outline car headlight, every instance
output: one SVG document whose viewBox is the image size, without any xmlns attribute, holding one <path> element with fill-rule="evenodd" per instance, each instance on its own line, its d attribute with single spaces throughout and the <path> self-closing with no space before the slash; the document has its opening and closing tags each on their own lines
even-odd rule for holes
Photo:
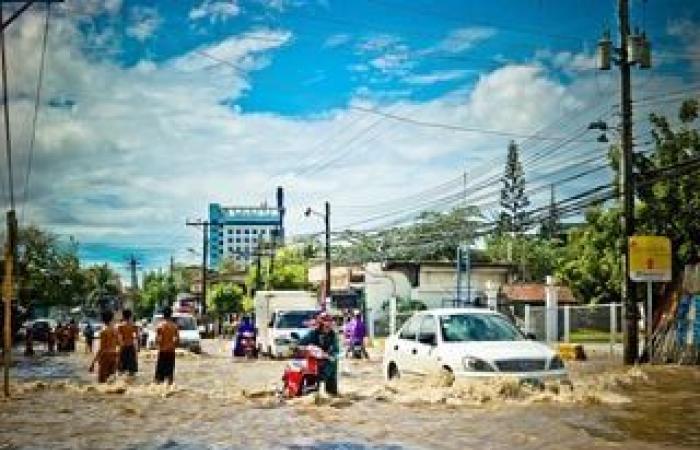
<svg viewBox="0 0 700 450">
<path fill-rule="evenodd" d="M 555 355 L 555 356 L 551 358 L 549 365 L 549 370 L 560 370 L 565 368 L 563 360 L 557 355 Z"/>
<path fill-rule="evenodd" d="M 464 357 L 463 362 L 464 367 L 467 371 L 484 372 L 493 372 L 494 370 L 493 366 L 487 362 L 481 359 L 473 357 Z"/>
</svg>

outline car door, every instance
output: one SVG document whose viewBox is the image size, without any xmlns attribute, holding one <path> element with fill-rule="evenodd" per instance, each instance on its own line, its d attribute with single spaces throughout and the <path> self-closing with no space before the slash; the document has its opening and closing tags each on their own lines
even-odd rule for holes
<svg viewBox="0 0 700 450">
<path fill-rule="evenodd" d="M 418 315 L 411 318 L 401 329 L 398 334 L 397 338 L 394 342 L 394 351 L 395 359 L 400 371 L 404 373 L 416 373 L 416 368 L 414 367 L 415 361 L 414 357 L 417 352 L 417 342 L 416 340 L 422 315 Z"/>
<path fill-rule="evenodd" d="M 422 374 L 435 373 L 439 368 L 439 363 L 437 359 L 437 319 L 431 314 L 426 314 L 421 319 L 418 332 L 416 344 L 416 351 L 412 356 L 413 360 L 413 365 L 418 373 Z"/>
</svg>

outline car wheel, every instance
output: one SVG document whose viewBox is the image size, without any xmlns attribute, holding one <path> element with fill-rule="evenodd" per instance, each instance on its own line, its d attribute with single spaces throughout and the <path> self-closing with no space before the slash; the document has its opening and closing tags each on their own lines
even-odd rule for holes
<svg viewBox="0 0 700 450">
<path fill-rule="evenodd" d="M 390 362 L 388 366 L 387 371 L 387 379 L 391 381 L 392 380 L 401 378 L 400 377 L 400 373 L 398 369 L 398 368 L 394 362 Z"/>
</svg>

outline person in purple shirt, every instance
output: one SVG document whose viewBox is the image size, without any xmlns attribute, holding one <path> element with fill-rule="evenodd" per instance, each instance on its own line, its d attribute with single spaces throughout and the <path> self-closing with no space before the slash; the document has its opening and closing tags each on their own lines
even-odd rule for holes
<svg viewBox="0 0 700 450">
<path fill-rule="evenodd" d="M 359 345 L 361 348 L 362 356 L 367 359 L 369 359 L 369 356 L 364 344 L 364 341 L 367 334 L 365 324 L 362 318 L 361 312 L 359 310 L 355 310 L 353 319 L 350 322 L 351 337 L 351 341 L 350 348 L 352 349 L 354 345 Z"/>
</svg>

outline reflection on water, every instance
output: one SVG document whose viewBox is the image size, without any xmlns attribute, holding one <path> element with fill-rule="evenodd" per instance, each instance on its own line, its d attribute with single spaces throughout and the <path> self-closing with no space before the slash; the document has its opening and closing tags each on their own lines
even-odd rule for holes
<svg viewBox="0 0 700 450">
<path fill-rule="evenodd" d="M 438 378 L 419 381 L 404 380 L 387 385 L 383 382 L 378 362 L 345 362 L 342 367 L 341 387 L 345 395 L 339 399 L 309 397 L 281 403 L 274 394 L 285 362 L 276 361 L 232 362 L 226 351 L 213 346 L 205 356 L 182 354 L 176 364 L 176 385 L 171 388 L 151 384 L 154 354 L 140 354 L 140 373 L 135 380 L 120 379 L 108 385 L 97 386 L 88 372 L 89 356 L 81 354 L 26 359 L 19 357 L 12 371 L 15 397 L 11 402 L 0 402 L 0 448 L 183 449 L 242 449 L 246 448 L 354 450 L 449 448 L 660 448 L 700 448 L 700 370 L 687 367 L 656 367 L 640 369 L 602 368 L 590 363 L 573 366 L 572 386 L 555 384 L 539 389 L 505 380 L 471 383 L 459 381 L 449 388 Z"/>
</svg>

